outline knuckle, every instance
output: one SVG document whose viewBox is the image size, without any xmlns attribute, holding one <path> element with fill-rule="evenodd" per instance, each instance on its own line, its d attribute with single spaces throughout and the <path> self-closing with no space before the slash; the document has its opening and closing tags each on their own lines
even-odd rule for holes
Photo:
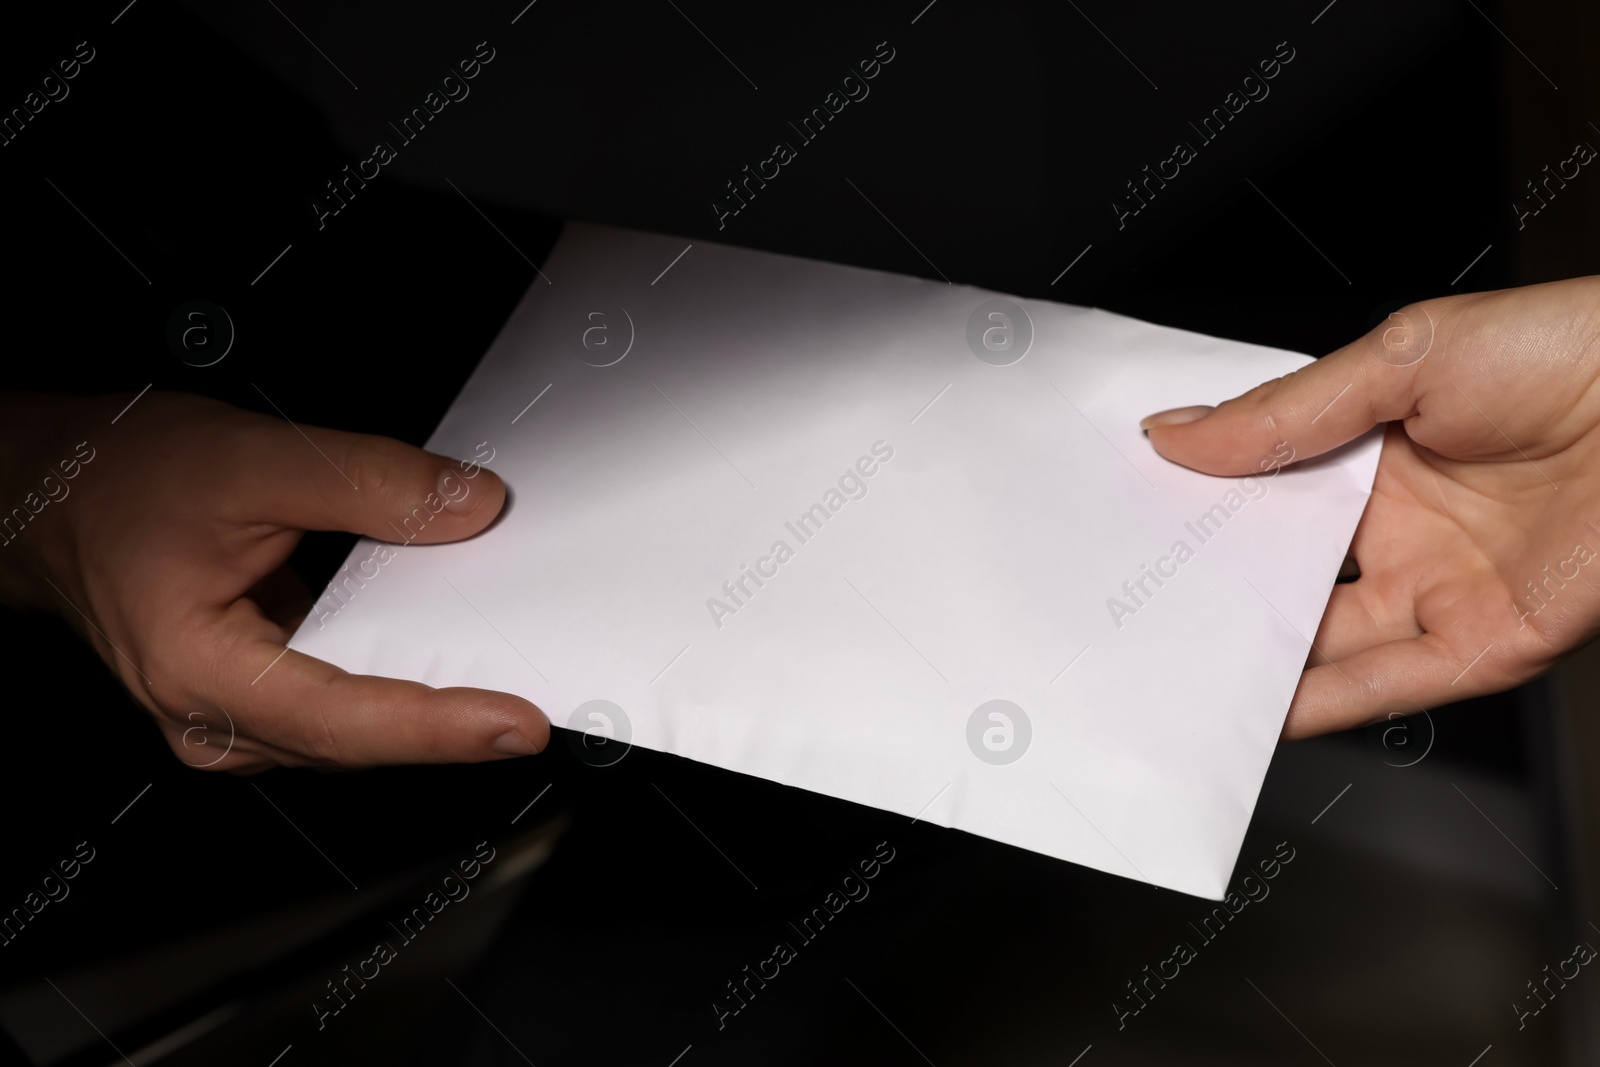
<svg viewBox="0 0 1600 1067">
<path fill-rule="evenodd" d="M 436 732 L 429 730 L 414 741 L 415 746 L 410 758 L 415 762 L 434 764 L 455 761 L 446 745 Z"/>
<path fill-rule="evenodd" d="M 303 754 L 316 761 L 335 764 L 343 764 L 347 762 L 346 748 L 334 723 L 329 704 L 325 703 L 307 713 L 300 736 L 300 749 Z"/>
<path fill-rule="evenodd" d="M 403 490 L 409 459 L 407 446 L 387 438 L 361 435 L 350 438 L 344 449 L 344 469 L 366 504 L 389 505 L 398 491 Z"/>
<path fill-rule="evenodd" d="M 455 715 L 443 713 L 448 705 L 429 705 L 428 699 L 439 692 L 420 683 L 409 683 L 410 698 L 405 701 L 410 728 L 400 735 L 406 738 L 410 751 L 408 758 L 416 762 L 437 763 L 456 762 L 460 759 L 458 721 Z M 424 713 L 423 709 L 431 706 L 437 709 L 433 714 Z"/>
</svg>

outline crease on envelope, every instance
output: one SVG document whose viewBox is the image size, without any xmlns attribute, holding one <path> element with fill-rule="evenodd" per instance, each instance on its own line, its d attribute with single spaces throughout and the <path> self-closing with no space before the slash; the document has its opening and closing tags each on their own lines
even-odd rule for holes
<svg viewBox="0 0 1600 1067">
<path fill-rule="evenodd" d="M 558 727 L 587 699 L 612 699 L 629 715 L 633 743 L 947 826 L 1212 900 L 1223 896 L 1305 656 L 1371 486 L 1378 436 L 1272 478 L 1202 541 L 1185 527 L 1241 482 L 1189 472 L 1156 456 L 1136 422 L 1159 408 L 1218 401 L 1303 365 L 1307 357 L 1146 324 L 1107 312 L 1011 298 L 1033 323 L 1033 348 L 1016 364 L 991 367 L 967 348 L 966 327 L 986 291 L 698 242 L 659 285 L 651 285 L 681 240 L 570 223 L 542 268 L 555 284 L 531 287 L 428 443 L 435 452 L 467 457 L 488 443 L 513 502 L 495 527 L 466 543 L 405 548 L 333 616 L 305 622 L 290 644 L 352 671 L 513 691 L 539 703 Z M 967 745 L 968 718 L 989 699 L 1013 700 L 1032 722 L 1031 747 L 1010 765 L 982 763 Z M 1181 538 L 1192 555 L 1125 616 L 1108 606 Z M 595 367 L 578 344 L 596 313 L 628 343 L 626 358 Z M 830 510 L 825 491 L 875 447 L 892 449 L 841 505 Z M 731 598 L 723 587 L 753 566 L 776 569 Z M 818 502 L 809 537 L 792 524 Z"/>
</svg>

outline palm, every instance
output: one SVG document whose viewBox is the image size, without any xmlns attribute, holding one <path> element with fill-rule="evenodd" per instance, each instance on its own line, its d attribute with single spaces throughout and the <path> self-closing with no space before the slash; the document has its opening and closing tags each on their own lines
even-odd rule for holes
<svg viewBox="0 0 1600 1067">
<path fill-rule="evenodd" d="M 1248 474 L 1285 439 L 1302 459 L 1324 454 L 1384 422 L 1388 425 L 1374 490 L 1351 546 L 1361 577 L 1334 590 L 1284 731 L 1290 738 L 1355 726 L 1510 687 L 1536 675 L 1600 630 L 1600 286 L 1600 279 L 1585 278 L 1508 290 L 1448 297 L 1412 305 L 1354 343 L 1285 377 L 1267 383 L 1214 409 L 1175 409 L 1144 420 L 1157 451 L 1177 462 L 1214 475 Z"/>
<path fill-rule="evenodd" d="M 1449 357 L 1415 369 L 1419 399 L 1411 416 L 1388 427 L 1371 499 L 1352 543 L 1361 578 L 1334 590 L 1286 731 L 1291 737 L 1352 725 L 1511 687 L 1543 672 L 1558 656 L 1591 638 L 1600 626 L 1600 567 L 1584 567 L 1600 558 L 1600 532 L 1586 524 L 1600 513 L 1591 484 L 1599 416 L 1586 388 L 1596 373 L 1590 347 L 1555 345 L 1549 335 L 1526 328 L 1540 319 L 1508 320 L 1492 294 L 1451 320 Z M 1538 370 L 1500 382 L 1508 362 Z"/>
</svg>

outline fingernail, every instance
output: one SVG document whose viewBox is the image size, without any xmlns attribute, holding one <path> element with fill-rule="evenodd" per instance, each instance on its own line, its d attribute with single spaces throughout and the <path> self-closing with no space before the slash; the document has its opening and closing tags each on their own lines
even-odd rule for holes
<svg viewBox="0 0 1600 1067">
<path fill-rule="evenodd" d="M 456 514 L 468 514 L 477 507 L 478 496 L 473 493 L 474 484 L 464 478 L 453 468 L 446 468 L 440 475 L 437 491 L 444 500 L 446 509 Z"/>
<path fill-rule="evenodd" d="M 509 731 L 496 738 L 492 745 L 495 750 L 509 756 L 525 756 L 537 754 L 540 750 L 519 733 L 515 731 Z"/>
<path fill-rule="evenodd" d="M 1199 420 L 1215 410 L 1214 406 L 1204 405 L 1195 405 L 1157 412 L 1141 420 L 1139 428 L 1148 430 L 1153 427 L 1179 425 Z"/>
</svg>

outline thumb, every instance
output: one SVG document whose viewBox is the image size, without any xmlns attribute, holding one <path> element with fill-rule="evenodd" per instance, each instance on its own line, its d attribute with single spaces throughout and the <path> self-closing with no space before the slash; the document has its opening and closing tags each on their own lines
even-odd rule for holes
<svg viewBox="0 0 1600 1067">
<path fill-rule="evenodd" d="M 266 418 L 249 432 L 266 439 L 245 444 L 250 462 L 237 468 L 256 471 L 250 491 L 236 495 L 248 521 L 267 521 L 300 529 L 352 531 L 378 540 L 429 543 L 456 541 L 480 532 L 500 513 L 507 493 L 499 477 L 472 461 L 452 460 L 390 438 L 288 424 Z M 272 456 L 271 463 L 261 463 L 261 456 Z"/>
<path fill-rule="evenodd" d="M 1435 300 L 1409 306 L 1391 315 L 1362 338 L 1283 377 L 1265 383 L 1214 408 L 1186 407 L 1156 413 L 1140 421 L 1157 453 L 1177 463 L 1212 475 L 1245 475 L 1282 465 L 1286 446 L 1289 460 L 1318 456 L 1365 433 L 1376 424 L 1413 416 L 1429 369 L 1435 364 L 1427 361 L 1446 301 Z"/>
</svg>

